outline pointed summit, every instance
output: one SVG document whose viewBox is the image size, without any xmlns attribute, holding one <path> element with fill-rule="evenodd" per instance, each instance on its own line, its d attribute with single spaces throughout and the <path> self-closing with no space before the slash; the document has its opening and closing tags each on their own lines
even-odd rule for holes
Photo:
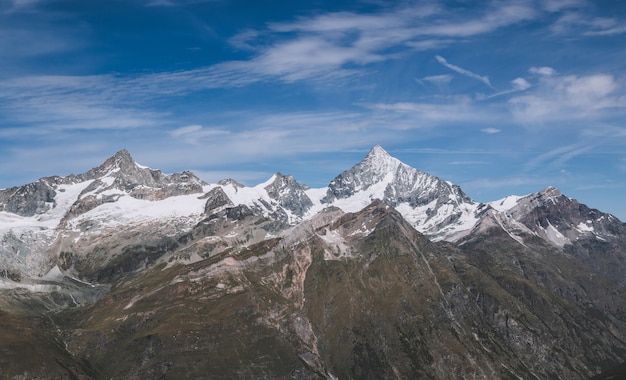
<svg viewBox="0 0 626 380">
<path fill-rule="evenodd" d="M 124 148 L 117 152 L 116 152 L 113 158 L 116 158 L 120 160 L 132 160 L 132 158 L 130 154 L 127 149 Z"/>
<path fill-rule="evenodd" d="M 86 179 L 93 179 L 119 172 L 129 175 L 134 175 L 138 172 L 142 171 L 134 161 L 130 154 L 126 149 L 122 149 L 106 160 L 103 164 L 88 171 L 85 175 Z"/>
<path fill-rule="evenodd" d="M 378 181 L 385 177 L 388 173 L 393 172 L 400 166 L 404 164 L 399 160 L 393 157 L 379 145 L 375 145 L 361 162 L 354 167 L 358 166 L 360 171 L 364 171 L 369 173 L 368 175 L 374 178 Z"/>
<path fill-rule="evenodd" d="M 103 167 L 119 168 L 123 170 L 130 167 L 135 167 L 136 165 L 133 159 L 130 154 L 126 149 L 121 149 L 123 150 L 118 151 L 115 155 L 109 158 L 103 165 Z"/>
<path fill-rule="evenodd" d="M 321 204 L 332 204 L 347 211 L 353 212 L 369 204 L 375 199 L 383 200 L 388 205 L 406 210 L 405 218 L 419 231 L 435 239 L 442 239 L 461 230 L 467 230 L 475 223 L 478 204 L 465 195 L 459 187 L 417 169 L 413 168 L 388 154 L 380 145 L 375 145 L 363 160 L 331 181 L 325 196 L 321 200 Z"/>
<path fill-rule="evenodd" d="M 331 181 L 327 195 L 322 201 L 324 203 L 330 203 L 335 199 L 347 198 L 358 192 L 366 190 L 375 184 L 384 183 L 383 189 L 400 166 L 406 166 L 399 160 L 391 156 L 379 145 L 375 145 L 368 153 L 363 160 L 341 174 Z"/>
<path fill-rule="evenodd" d="M 373 146 L 367 155 L 366 158 L 382 157 L 391 157 L 387 151 L 383 149 L 381 145 L 377 144 L 374 147 Z"/>
</svg>

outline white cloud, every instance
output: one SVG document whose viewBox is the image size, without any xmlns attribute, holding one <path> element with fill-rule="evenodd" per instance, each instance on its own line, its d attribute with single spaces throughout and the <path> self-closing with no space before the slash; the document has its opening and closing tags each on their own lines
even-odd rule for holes
<svg viewBox="0 0 626 380">
<path fill-rule="evenodd" d="M 596 36 L 611 36 L 626 33 L 626 20 L 607 17 L 589 17 L 589 15 L 578 11 L 572 11 L 562 15 L 551 27 L 552 32 L 557 35 L 565 35 L 569 34 L 573 35 Z"/>
<path fill-rule="evenodd" d="M 424 39 L 416 41 L 410 41 L 406 42 L 406 45 L 418 51 L 422 51 L 440 49 L 449 45 L 453 44 L 456 40 L 448 38 L 446 39 Z"/>
<path fill-rule="evenodd" d="M 174 137 L 180 137 L 182 136 L 191 134 L 198 131 L 202 130 L 202 126 L 200 125 L 191 125 L 183 127 L 174 130 L 169 133 Z"/>
<path fill-rule="evenodd" d="M 613 28 L 609 28 L 602 30 L 589 31 L 585 33 L 585 35 L 590 36 L 605 36 L 622 34 L 626 33 L 626 25 L 621 25 Z"/>
<path fill-rule="evenodd" d="M 180 139 L 185 142 L 193 145 L 205 143 L 209 140 L 214 139 L 222 139 L 232 133 L 226 129 L 218 128 L 206 128 L 200 125 L 190 125 L 185 127 L 177 128 L 170 132 L 170 135 L 175 138 Z"/>
<path fill-rule="evenodd" d="M 488 134 L 495 134 L 501 132 L 501 130 L 496 128 L 483 128 L 485 129 L 481 129 L 481 132 Z"/>
<path fill-rule="evenodd" d="M 524 78 L 518 77 L 511 82 L 512 86 L 515 91 L 523 91 L 531 87 L 531 84 L 526 80 Z"/>
<path fill-rule="evenodd" d="M 489 99 L 501 96 L 510 94 L 524 91 L 528 89 L 532 86 L 526 79 L 519 77 L 511 81 L 511 88 L 507 90 L 502 91 L 489 95 L 480 95 L 476 98 L 480 100 Z"/>
<path fill-rule="evenodd" d="M 110 76 L 35 76 L 12 79 L 0 82 L 0 101 L 4 104 L 0 111 L 0 117 L 8 118 L 26 135 L 41 135 L 73 130 L 122 129 L 151 127 L 162 124 L 162 120 L 168 115 L 164 112 L 147 110 L 141 105 L 123 98 L 129 94 L 119 91 L 121 87 L 115 86 L 124 82 Z M 12 133 L 13 129 L 6 129 L 3 134 Z"/>
<path fill-rule="evenodd" d="M 523 3 L 515 3 L 499 2 L 486 11 L 481 17 L 473 18 L 465 16 L 448 18 L 445 22 L 437 21 L 418 28 L 418 34 L 425 35 L 433 35 L 443 37 L 467 37 L 490 32 L 499 28 L 535 18 L 537 14 L 531 4 Z"/>
<path fill-rule="evenodd" d="M 580 77 L 575 75 L 561 76 L 543 76 L 533 92 L 512 98 L 509 102 L 512 107 L 513 117 L 519 122 L 526 124 L 531 124 L 551 122 L 558 120 L 583 120 L 598 119 L 608 115 L 607 111 L 626 108 L 626 103 L 624 97 L 619 95 L 618 91 L 622 88 L 612 75 L 604 74 L 596 74 Z"/>
<path fill-rule="evenodd" d="M 453 165 L 486 165 L 490 163 L 487 161 L 474 161 L 468 160 L 470 161 L 453 161 L 448 164 Z"/>
<path fill-rule="evenodd" d="M 525 164 L 524 169 L 528 171 L 532 170 L 540 166 L 550 165 L 551 166 L 559 167 L 563 165 L 568 161 L 578 156 L 594 149 L 595 145 L 588 142 L 576 143 L 565 146 L 558 147 L 537 156 L 532 159 Z"/>
<path fill-rule="evenodd" d="M 454 43 L 457 39 L 489 32 L 536 16 L 535 10 L 524 4 L 497 4 L 482 10 L 482 14 L 472 18 L 461 12 L 446 11 L 446 23 L 437 17 L 444 13 L 440 7 L 430 5 L 396 9 L 376 14 L 358 14 L 350 12 L 327 13 L 311 17 L 302 17 L 293 22 L 270 23 L 266 30 L 247 30 L 231 38 L 231 42 L 235 47 L 255 52 L 250 59 L 243 61 L 233 61 L 202 69 L 195 73 L 202 77 L 200 82 L 210 86 L 244 85 L 258 81 L 276 78 L 289 82 L 312 78 L 317 81 L 354 75 L 359 68 L 367 64 L 396 58 L 404 51 L 433 49 Z M 453 70 L 481 81 L 491 87 L 488 77 L 478 75 L 454 65 L 449 65 Z M 347 65 L 356 65 L 356 68 L 346 69 Z"/>
<path fill-rule="evenodd" d="M 452 75 L 445 74 L 443 75 L 439 75 L 429 76 L 422 78 L 422 80 L 433 83 L 434 84 L 440 85 L 447 84 L 452 81 Z"/>
<path fill-rule="evenodd" d="M 481 189 L 508 188 L 519 187 L 525 185 L 535 184 L 543 182 L 539 179 L 534 178 L 523 175 L 520 175 L 511 177 L 491 178 L 481 178 L 466 182 L 462 184 L 464 190 L 466 191 L 469 189 Z"/>
<path fill-rule="evenodd" d="M 439 63 L 448 68 L 458 73 L 471 78 L 476 79 L 482 82 L 488 86 L 493 88 L 488 77 L 489 76 L 481 76 L 470 71 L 449 63 L 447 61 L 444 57 L 438 55 L 435 57 Z"/>
<path fill-rule="evenodd" d="M 451 122 L 460 123 L 464 125 L 469 125 L 473 123 L 481 123 L 483 124 L 497 122 L 501 116 L 498 109 L 492 109 L 487 106 L 478 107 L 467 97 L 455 97 L 450 99 L 447 103 L 406 102 L 386 103 L 358 103 L 359 106 L 376 111 L 401 115 L 402 124 L 393 125 L 397 129 L 410 129 L 431 127 Z M 406 127 L 400 127 L 400 125 L 406 125 Z"/>
<path fill-rule="evenodd" d="M 544 66 L 545 67 L 531 67 L 528 71 L 532 74 L 544 76 L 551 76 L 556 74 L 556 72 L 553 68 Z"/>
</svg>

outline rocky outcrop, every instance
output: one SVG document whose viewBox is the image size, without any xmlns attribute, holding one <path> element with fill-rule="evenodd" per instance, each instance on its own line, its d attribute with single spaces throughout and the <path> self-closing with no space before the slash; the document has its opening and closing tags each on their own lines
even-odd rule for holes
<svg viewBox="0 0 626 380">
<path fill-rule="evenodd" d="M 290 175 L 286 176 L 278 172 L 274 177 L 274 181 L 265 187 L 265 189 L 270 198 L 276 201 L 283 208 L 289 211 L 298 217 L 302 217 L 313 205 L 311 199 L 306 195 L 305 191 L 308 187 L 300 184 Z"/>
<path fill-rule="evenodd" d="M 232 202 L 224 192 L 221 187 L 215 187 L 205 194 L 201 198 L 206 200 L 204 211 L 205 214 L 209 214 L 225 206 L 235 206 Z"/>
<path fill-rule="evenodd" d="M 42 179 L 27 185 L 0 190 L 0 211 L 4 211 L 16 214 L 22 216 L 31 216 L 44 213 L 55 206 L 55 199 L 56 193 L 54 187 L 56 178 L 52 177 L 48 179 Z"/>
</svg>

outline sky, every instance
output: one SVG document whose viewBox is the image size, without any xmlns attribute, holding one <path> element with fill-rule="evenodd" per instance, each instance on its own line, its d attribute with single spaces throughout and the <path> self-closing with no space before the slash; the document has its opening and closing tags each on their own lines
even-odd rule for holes
<svg viewBox="0 0 626 380">
<path fill-rule="evenodd" d="M 83 173 L 125 147 L 137 162 L 168 173 L 191 170 L 210 183 L 229 177 L 250 186 L 264 181 L 276 172 L 293 175 L 298 181 L 313 187 L 325 187 L 335 176 L 361 160 L 376 143 L 408 165 L 459 185 L 471 198 L 483 202 L 540 191 L 554 185 L 566 195 L 626 221 L 626 2 L 570 0 L 480 1 L 364 1 L 135 0 L 0 0 L 0 188 L 22 185 L 44 176 Z"/>
</svg>

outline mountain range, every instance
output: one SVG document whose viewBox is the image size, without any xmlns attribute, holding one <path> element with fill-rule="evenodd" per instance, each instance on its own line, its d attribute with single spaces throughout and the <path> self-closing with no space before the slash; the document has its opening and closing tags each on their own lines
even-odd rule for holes
<svg viewBox="0 0 626 380">
<path fill-rule="evenodd" d="M 136 163 L 126 149 L 117 153 L 101 165 L 82 174 L 46 177 L 26 185 L 0 190 L 0 371 L 7 378 L 120 378 L 267 378 L 586 379 L 616 367 L 626 359 L 626 225 L 615 217 L 577 202 L 551 187 L 525 196 L 513 196 L 487 203 L 476 202 L 454 184 L 408 166 L 375 145 L 362 161 L 337 176 L 325 188 L 311 188 L 280 172 L 260 184 L 249 188 L 230 178 L 210 185 L 188 171 L 168 175 Z"/>
</svg>

